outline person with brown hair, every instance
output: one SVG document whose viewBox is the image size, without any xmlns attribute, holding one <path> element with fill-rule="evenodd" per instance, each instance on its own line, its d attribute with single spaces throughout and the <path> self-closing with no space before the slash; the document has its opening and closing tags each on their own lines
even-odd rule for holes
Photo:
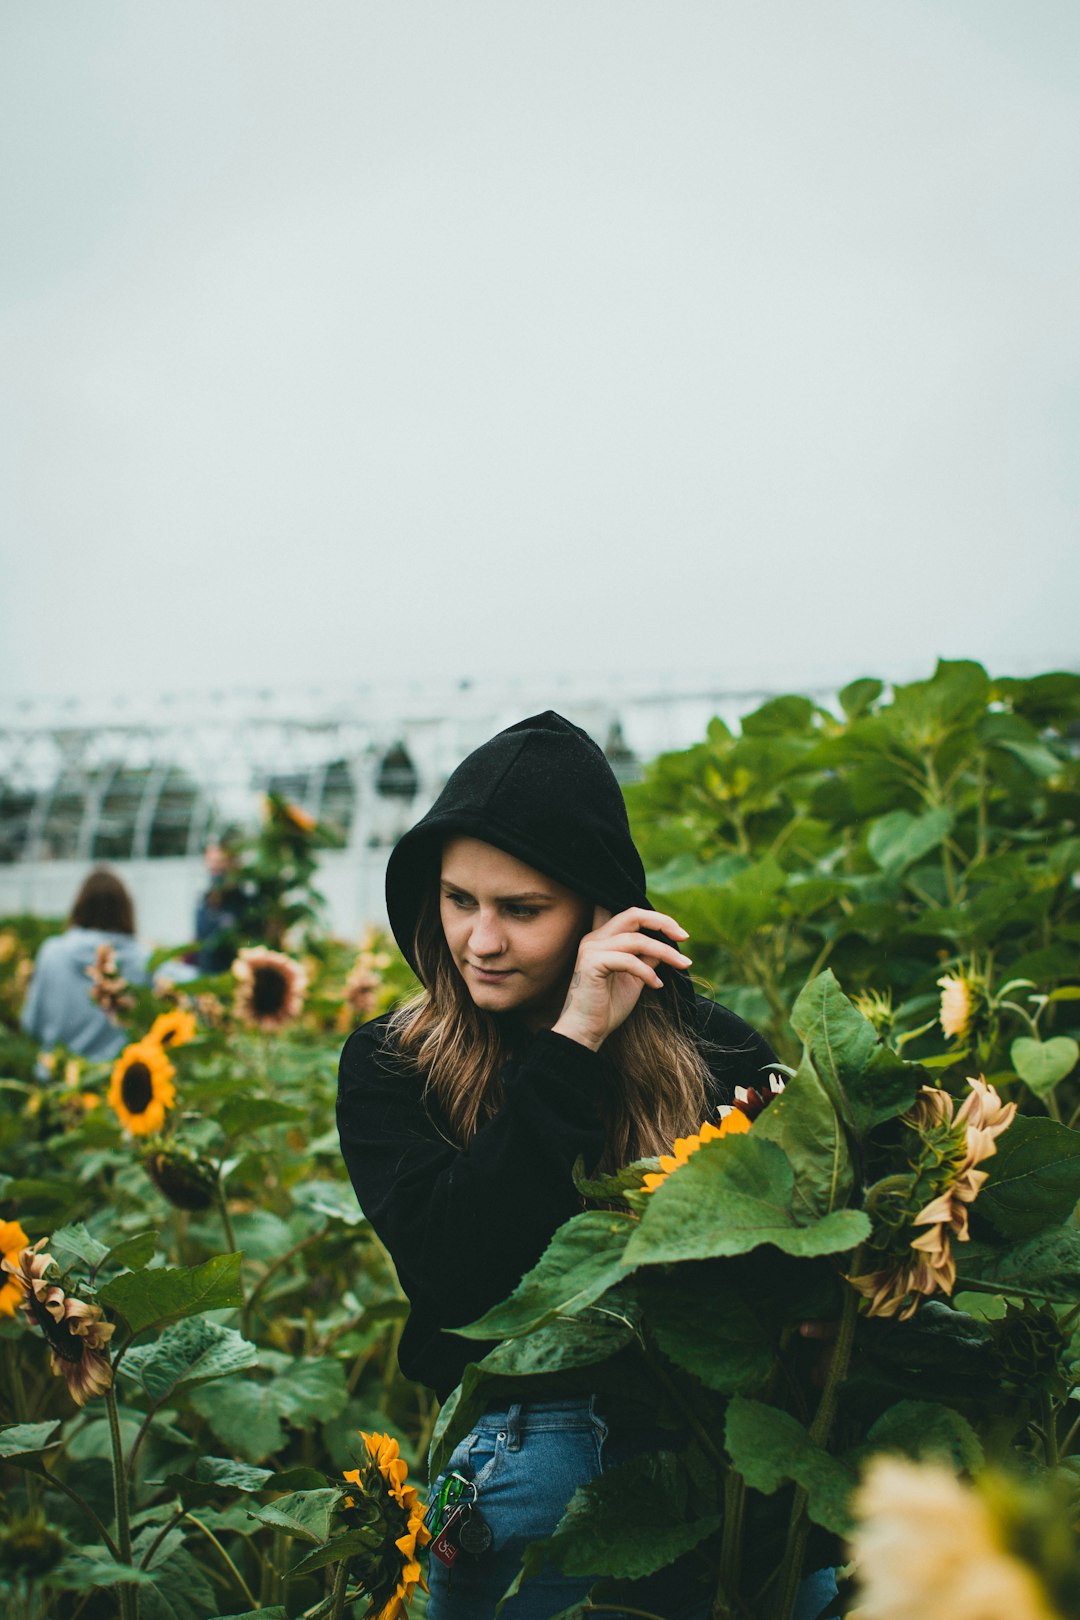
<svg viewBox="0 0 1080 1620">
<path fill-rule="evenodd" d="M 590 1174 L 669 1150 L 676 1136 L 692 1134 L 742 1087 L 767 1087 L 776 1061 L 765 1040 L 734 1013 L 694 993 L 680 923 L 650 907 L 620 788 L 600 748 L 584 731 L 550 710 L 500 732 L 458 766 L 429 812 L 398 842 L 388 864 L 386 890 L 390 927 L 425 988 L 411 1003 L 360 1026 L 344 1046 L 339 1073 L 338 1120 L 343 1156 L 362 1210 L 389 1251 L 412 1308 L 398 1347 L 402 1371 L 446 1400 L 471 1362 L 491 1348 L 453 1334 L 506 1297 L 540 1257 L 556 1230 L 584 1207 L 572 1174 L 579 1159 Z M 487 1544 L 455 1559 L 452 1570 L 432 1559 L 429 1620 L 490 1620 L 528 1542 L 551 1534 L 574 1490 L 649 1440 L 590 1391 L 587 1369 L 527 1380 L 498 1411 L 484 1414 L 450 1459 L 450 1468 L 471 1480 Z M 505 1620 L 545 1620 L 583 1598 L 591 1581 L 565 1576 L 549 1564 L 505 1604 Z M 685 1566 L 650 1578 L 646 1608 L 673 1620 L 696 1620 L 707 1611 Z M 833 1584 L 807 1597 L 806 1615 L 816 1614 Z"/>
<path fill-rule="evenodd" d="M 132 984 L 149 983 L 148 957 L 135 940 L 135 918 L 132 897 L 120 878 L 103 866 L 90 872 L 75 898 L 65 932 L 46 939 L 39 950 L 21 1016 L 21 1027 L 45 1049 L 60 1046 L 94 1061 L 107 1061 L 118 1055 L 127 1038 L 123 1030 L 91 998 L 91 973 L 103 945 L 112 951 L 118 976 Z"/>
</svg>

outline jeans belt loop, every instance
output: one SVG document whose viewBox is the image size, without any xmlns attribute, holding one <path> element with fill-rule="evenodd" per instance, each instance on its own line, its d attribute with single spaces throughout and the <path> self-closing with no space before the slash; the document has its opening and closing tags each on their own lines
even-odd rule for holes
<svg viewBox="0 0 1080 1620">
<path fill-rule="evenodd" d="M 520 1450 L 522 1435 L 522 1406 L 519 1402 L 509 1405 L 507 1413 L 506 1429 L 507 1437 L 507 1449 L 512 1452 Z"/>
</svg>

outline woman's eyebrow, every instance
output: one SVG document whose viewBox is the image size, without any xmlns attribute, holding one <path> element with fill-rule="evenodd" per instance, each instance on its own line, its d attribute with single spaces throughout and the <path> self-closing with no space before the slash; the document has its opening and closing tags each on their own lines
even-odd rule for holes
<svg viewBox="0 0 1080 1620">
<path fill-rule="evenodd" d="M 550 901 L 553 897 L 547 891 L 528 891 L 516 894 L 496 896 L 498 903 L 512 903 L 535 900 L 541 900 Z M 475 898 L 464 886 L 448 878 L 442 878 L 441 882 L 443 887 L 465 895 L 471 898 Z"/>
</svg>

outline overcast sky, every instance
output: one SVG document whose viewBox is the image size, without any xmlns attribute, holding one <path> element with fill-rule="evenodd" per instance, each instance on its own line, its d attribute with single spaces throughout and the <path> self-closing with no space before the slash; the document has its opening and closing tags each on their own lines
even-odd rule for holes
<svg viewBox="0 0 1080 1620">
<path fill-rule="evenodd" d="M 736 685 L 924 674 L 938 655 L 979 657 L 1002 674 L 1080 665 L 1080 9 L 1074 0 L 326 0 L 0 0 L 0 543 L 3 549 L 0 685 L 7 694 L 146 692 L 219 686 L 592 671 L 707 670 Z"/>
</svg>

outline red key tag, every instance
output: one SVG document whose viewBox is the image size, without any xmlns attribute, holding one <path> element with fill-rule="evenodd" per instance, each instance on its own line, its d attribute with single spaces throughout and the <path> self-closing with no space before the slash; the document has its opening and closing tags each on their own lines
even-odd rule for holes
<svg viewBox="0 0 1080 1620">
<path fill-rule="evenodd" d="M 429 1551 L 448 1567 L 452 1567 L 459 1555 L 460 1547 L 457 1538 L 457 1533 L 462 1521 L 469 1513 L 469 1506 L 463 1503 L 453 1508 L 439 1533 L 429 1544 Z"/>
</svg>

